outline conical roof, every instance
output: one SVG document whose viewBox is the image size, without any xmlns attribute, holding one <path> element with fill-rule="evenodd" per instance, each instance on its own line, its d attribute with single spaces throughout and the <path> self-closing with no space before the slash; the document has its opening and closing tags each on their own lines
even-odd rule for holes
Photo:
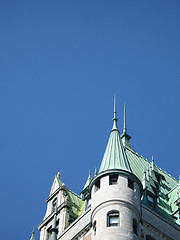
<svg viewBox="0 0 180 240">
<path fill-rule="evenodd" d="M 99 171 L 99 173 L 107 170 L 113 169 L 124 170 L 130 172 L 132 172 L 130 166 L 125 150 L 125 149 L 123 146 L 119 131 L 117 127 L 116 108 L 116 103 L 114 103 L 114 113 L 113 124 L 113 128 L 110 134 L 109 140 L 105 151 L 101 165 Z"/>
</svg>

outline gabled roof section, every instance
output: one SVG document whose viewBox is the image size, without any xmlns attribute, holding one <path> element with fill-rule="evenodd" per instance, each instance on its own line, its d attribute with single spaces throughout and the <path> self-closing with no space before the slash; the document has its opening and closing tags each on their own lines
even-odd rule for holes
<svg viewBox="0 0 180 240">
<path fill-rule="evenodd" d="M 114 99 L 114 111 L 113 126 L 109 139 L 105 152 L 99 171 L 99 173 L 107 170 L 114 169 L 124 170 L 130 172 L 131 172 L 131 168 L 126 154 L 125 149 L 123 146 L 119 131 L 117 126 L 116 109 L 116 99 Z"/>
<path fill-rule="evenodd" d="M 161 215 L 171 220 L 171 221 L 175 221 L 172 216 L 174 212 L 179 208 L 173 203 L 177 200 L 178 196 L 177 194 L 178 190 L 178 181 L 167 173 L 158 167 L 154 164 L 154 159 L 152 159 L 152 162 L 148 161 L 148 160 L 131 149 L 127 147 L 126 148 L 126 152 L 132 171 L 133 175 L 134 174 L 142 181 L 143 187 L 147 189 L 147 190 L 155 195 L 155 192 L 158 193 L 157 197 L 158 199 L 156 208 L 153 209 Z"/>
<path fill-rule="evenodd" d="M 51 188 L 49 196 L 55 192 L 61 185 L 62 187 L 62 184 L 60 172 L 58 172 L 58 173 L 55 177 Z"/>
</svg>

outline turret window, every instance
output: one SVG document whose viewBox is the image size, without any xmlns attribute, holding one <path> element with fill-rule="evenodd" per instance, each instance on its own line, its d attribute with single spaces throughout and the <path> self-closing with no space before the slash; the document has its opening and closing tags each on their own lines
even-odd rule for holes
<svg viewBox="0 0 180 240">
<path fill-rule="evenodd" d="M 128 178 L 128 187 L 132 189 L 133 191 L 134 189 L 134 181 Z"/>
<path fill-rule="evenodd" d="M 138 229 L 138 225 L 136 220 L 134 218 L 133 221 L 133 231 L 137 236 Z"/>
<path fill-rule="evenodd" d="M 95 183 L 95 192 L 99 190 L 100 188 L 100 179 L 98 179 Z"/>
<path fill-rule="evenodd" d="M 155 239 L 148 235 L 146 236 L 146 240 L 155 240 Z"/>
<path fill-rule="evenodd" d="M 118 174 L 112 174 L 110 175 L 109 176 L 109 185 L 113 185 L 117 184 L 118 178 Z"/>
<path fill-rule="evenodd" d="M 107 225 L 108 227 L 119 226 L 119 212 L 117 211 L 112 211 L 108 213 L 107 218 Z"/>
<path fill-rule="evenodd" d="M 96 221 L 94 221 L 93 225 L 94 235 L 96 235 L 96 227 L 97 229 L 96 225 Z"/>
</svg>

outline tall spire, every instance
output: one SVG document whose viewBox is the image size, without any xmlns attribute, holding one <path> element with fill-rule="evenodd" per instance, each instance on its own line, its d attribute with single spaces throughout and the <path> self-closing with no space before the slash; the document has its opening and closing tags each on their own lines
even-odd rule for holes
<svg viewBox="0 0 180 240">
<path fill-rule="evenodd" d="M 99 172 L 100 172 L 112 169 L 124 170 L 130 172 L 131 172 L 131 170 L 129 162 L 124 148 L 122 142 L 119 131 L 116 124 L 117 120 L 116 115 L 116 98 L 114 95 L 114 111 L 113 126 L 109 139 L 103 158 L 100 168 Z"/>
<path fill-rule="evenodd" d="M 123 133 L 125 134 L 127 130 L 126 127 L 126 106 L 124 101 L 124 126 Z"/>
<path fill-rule="evenodd" d="M 34 231 L 34 226 L 33 228 L 32 235 L 30 239 L 31 240 L 35 240 L 34 236 L 35 232 Z"/>
<path fill-rule="evenodd" d="M 132 137 L 127 134 L 126 121 L 126 105 L 124 101 L 124 123 L 123 132 L 121 136 L 122 141 L 124 146 L 127 147 L 131 148 L 132 150 L 132 148 L 129 141 L 131 138 Z"/>
<path fill-rule="evenodd" d="M 113 122 L 113 126 L 112 130 L 118 130 L 117 125 L 116 111 L 116 96 L 114 93 L 114 115 Z"/>
</svg>

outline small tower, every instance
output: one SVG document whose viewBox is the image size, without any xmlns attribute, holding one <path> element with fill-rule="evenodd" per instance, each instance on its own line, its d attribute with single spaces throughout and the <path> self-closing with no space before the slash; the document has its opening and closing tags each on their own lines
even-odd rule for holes
<svg viewBox="0 0 180 240">
<path fill-rule="evenodd" d="M 132 172 L 126 153 L 126 151 L 123 145 L 117 125 L 116 110 L 116 99 L 114 99 L 114 111 L 113 126 L 100 168 L 98 173 L 92 180 L 90 184 L 89 189 L 91 196 L 91 214 L 92 224 L 94 231 L 94 240 L 128 240 L 132 239 L 133 240 L 140 239 L 140 232 L 139 228 L 141 216 L 140 205 L 140 200 L 142 193 L 142 185 L 140 181 Z"/>
<path fill-rule="evenodd" d="M 71 205 L 68 198 L 68 191 L 66 188 L 64 183 L 62 183 L 61 178 L 60 172 L 58 172 L 54 179 L 49 196 L 46 201 L 47 204 L 47 208 L 45 216 L 42 222 L 38 227 L 40 231 L 40 240 L 49 239 L 55 240 L 57 235 L 63 232 L 65 228 L 69 225 L 69 210 L 71 206 Z"/>
</svg>

